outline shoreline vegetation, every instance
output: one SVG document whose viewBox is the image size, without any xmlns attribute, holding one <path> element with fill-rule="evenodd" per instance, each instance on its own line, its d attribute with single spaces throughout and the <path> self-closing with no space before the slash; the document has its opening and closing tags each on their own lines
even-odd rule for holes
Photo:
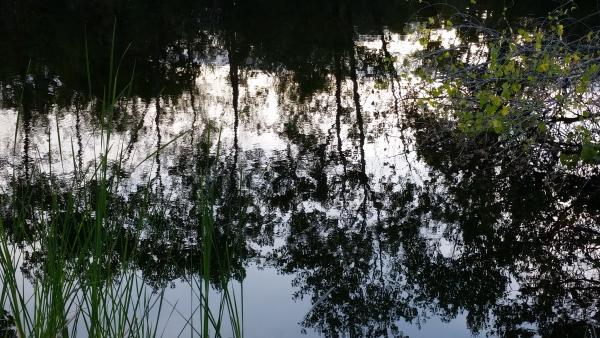
<svg viewBox="0 0 600 338">
<path fill-rule="evenodd" d="M 132 81 L 119 88 L 120 64 L 114 49 L 116 26 L 115 22 L 109 67 L 109 82 L 105 88 L 100 110 L 100 146 L 94 165 L 85 172 L 76 172 L 83 167 L 74 164 L 72 187 L 61 186 L 53 179 L 54 160 L 48 157 L 49 175 L 28 178 L 43 185 L 38 191 L 22 182 L 15 169 L 11 181 L 15 189 L 10 202 L 11 222 L 0 221 L 0 258 L 2 291 L 0 300 L 4 306 L 2 334 L 6 337 L 152 337 L 165 335 L 158 325 L 164 310 L 168 316 L 186 316 L 175 305 L 164 303 L 164 289 L 156 288 L 148 284 L 132 264 L 148 223 L 155 212 L 149 204 L 147 192 L 133 210 L 118 211 L 136 213 L 135 223 L 122 223 L 119 217 L 113 217 L 115 209 L 114 197 L 119 191 L 122 179 L 113 173 L 121 172 L 124 158 L 122 147 L 111 159 L 113 116 L 119 102 L 125 98 Z M 211 204 L 214 195 L 209 166 L 198 172 L 197 211 L 199 243 L 195 245 L 198 261 L 188 263 L 200 266 L 201 276 L 211 276 L 216 287 L 212 287 L 210 278 L 191 275 L 187 282 L 190 293 L 196 302 L 196 307 L 190 311 L 186 326 L 182 328 L 180 334 L 187 330 L 191 336 L 221 337 L 221 328 L 227 320 L 234 337 L 243 337 L 243 304 L 236 293 L 228 268 L 228 252 L 219 253 L 216 268 L 212 255 L 213 208 Z M 59 142 L 60 162 L 64 169 L 64 161 L 77 161 L 73 143 L 70 154 Z M 185 132 L 157 149 L 141 162 L 159 157 L 160 151 L 185 134 Z M 215 160 L 219 159 L 219 145 L 216 144 Z M 142 189 L 149 192 L 151 188 L 148 182 Z M 217 307 L 211 304 L 213 296 L 217 301 Z M 30 258 L 29 252 L 34 252 L 39 256 Z M 38 209 L 40 201 L 47 209 Z M 60 130 L 57 124 L 58 141 L 60 142 Z M 194 316 L 201 316 L 201 321 L 194 320 Z M 15 133 L 15 150 L 17 146 L 17 134 Z M 208 149 L 215 148 L 207 142 Z M 22 247 L 25 242 L 30 248 Z M 23 114 L 21 105 L 19 115 Z"/>
</svg>

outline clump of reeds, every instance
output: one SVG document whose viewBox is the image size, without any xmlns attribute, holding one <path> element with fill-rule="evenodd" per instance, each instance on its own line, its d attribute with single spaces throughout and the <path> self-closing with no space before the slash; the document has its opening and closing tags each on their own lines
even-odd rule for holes
<svg viewBox="0 0 600 338">
<path fill-rule="evenodd" d="M 123 164 L 123 152 L 117 152 L 116 158 L 110 159 L 113 112 L 119 101 L 125 99 L 135 77 L 118 89 L 119 63 L 115 59 L 115 30 L 113 30 L 109 66 L 109 81 L 99 102 L 101 145 L 92 173 L 75 173 L 71 192 L 59 187 L 49 176 L 43 189 L 48 210 L 39 211 L 31 201 L 40 198 L 38 190 L 28 189 L 29 182 L 20 182 L 15 168 L 12 185 L 23 185 L 23 189 L 15 189 L 8 206 L 11 215 L 9 225 L 0 218 L 0 282 L 2 286 L 0 301 L 4 308 L 0 322 L 9 329 L 0 328 L 0 333 L 8 336 L 27 337 L 155 337 L 164 333 L 158 325 L 163 316 L 172 316 L 174 312 L 181 313 L 173 303 L 171 311 L 165 310 L 164 290 L 150 288 L 141 273 L 127 263 L 133 259 L 150 204 L 148 200 L 135 207 L 139 229 L 124 229 L 117 217 L 111 217 L 111 196 L 118 193 L 121 182 L 118 176 L 111 175 L 109 163 L 116 163 L 118 171 Z M 212 270 L 211 259 L 214 248 L 212 237 L 214 224 L 213 189 L 209 179 L 203 179 L 204 185 L 197 195 L 198 215 L 202 241 L 202 262 L 190 262 L 202 266 L 200 276 L 191 276 L 189 287 L 197 290 L 198 310 L 189 312 L 190 336 L 220 337 L 225 317 L 229 318 L 234 337 L 243 337 L 243 308 L 225 273 L 221 279 L 220 292 L 216 308 L 209 306 L 212 289 L 209 279 Z M 43 253 L 38 258 L 38 270 L 34 273 L 26 266 L 30 250 Z M 91 193 L 78 193 L 79 186 L 94 186 Z M 91 78 L 88 49 L 86 44 L 86 60 L 89 84 Z M 112 264 L 116 252 L 122 259 L 120 264 Z M 64 159 L 63 144 L 59 144 L 61 163 Z M 200 329 L 194 328 L 193 322 L 200 322 Z M 71 154 L 75 163 L 75 153 L 71 144 Z M 52 173 L 52 157 L 48 165 Z M 116 238 L 115 234 L 121 234 L 125 238 Z M 15 132 L 15 150 L 18 137 Z M 57 132 L 61 133 L 57 120 Z M 217 143 L 217 158 L 220 149 Z M 182 328 L 180 335 L 187 331 Z M 159 150 L 150 156 L 158 155 Z"/>
</svg>

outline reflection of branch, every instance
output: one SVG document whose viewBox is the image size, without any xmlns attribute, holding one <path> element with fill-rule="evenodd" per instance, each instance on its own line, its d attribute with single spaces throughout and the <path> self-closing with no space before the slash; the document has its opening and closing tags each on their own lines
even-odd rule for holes
<svg viewBox="0 0 600 338">
<path fill-rule="evenodd" d="M 305 317 L 306 317 L 320 304 L 328 297 L 335 288 L 337 286 L 333 286 L 330 288 L 320 297 L 318 299 L 307 312 L 304 316 Z"/>
<path fill-rule="evenodd" d="M 138 167 L 146 161 L 154 156 L 158 155 L 158 153 L 180 138 L 187 134 L 191 132 L 193 130 L 188 130 L 181 133 L 159 148 L 150 154 L 135 166 L 134 166 L 133 170 L 137 169 Z"/>
<path fill-rule="evenodd" d="M 147 103 L 139 120 L 139 121 L 135 127 L 131 129 L 130 134 L 130 139 L 128 143 L 125 151 L 126 155 L 123 161 L 125 164 L 129 159 L 133 150 L 134 145 L 137 143 L 139 135 L 140 130 L 144 127 L 144 123 L 146 115 L 149 110 L 149 106 Z M 131 107 L 137 107 L 134 103 Z"/>
</svg>

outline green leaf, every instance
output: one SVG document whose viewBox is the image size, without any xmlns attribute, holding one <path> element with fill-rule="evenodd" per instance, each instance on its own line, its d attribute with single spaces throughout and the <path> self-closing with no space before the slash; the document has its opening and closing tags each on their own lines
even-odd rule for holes
<svg viewBox="0 0 600 338">
<path fill-rule="evenodd" d="M 547 130 L 548 129 L 545 123 L 544 122 L 540 122 L 537 127 L 540 132 L 545 133 Z"/>
<path fill-rule="evenodd" d="M 572 168 L 577 164 L 578 160 L 578 156 L 573 154 L 567 154 L 561 153 L 559 159 L 561 164 L 562 164 L 569 168 Z"/>
<path fill-rule="evenodd" d="M 541 52 L 542 44 L 542 34 L 538 29 L 535 34 L 535 50 L 539 52 L 540 50 Z"/>
<path fill-rule="evenodd" d="M 502 121 L 498 119 L 493 119 L 491 122 L 492 127 L 495 132 L 497 133 L 501 133 L 504 129 L 504 125 Z"/>
<path fill-rule="evenodd" d="M 594 143 L 590 142 L 584 142 L 582 146 L 581 155 L 581 160 L 586 163 L 595 163 L 599 161 L 600 159 L 600 149 L 598 145 Z"/>
<path fill-rule="evenodd" d="M 494 106 L 499 107 L 501 104 L 501 98 L 496 95 L 495 95 L 491 97 L 491 102 Z"/>
<path fill-rule="evenodd" d="M 486 92 L 481 92 L 483 93 L 478 93 L 478 96 L 479 104 L 482 106 L 486 105 L 489 101 L 489 94 Z"/>
<path fill-rule="evenodd" d="M 484 109 L 486 114 L 490 116 L 493 115 L 497 110 L 498 108 L 499 107 L 491 104 L 490 105 L 486 105 L 485 109 Z"/>
<path fill-rule="evenodd" d="M 562 24 L 558 24 L 557 27 L 557 33 L 559 37 L 562 37 L 564 32 L 564 26 Z"/>
</svg>

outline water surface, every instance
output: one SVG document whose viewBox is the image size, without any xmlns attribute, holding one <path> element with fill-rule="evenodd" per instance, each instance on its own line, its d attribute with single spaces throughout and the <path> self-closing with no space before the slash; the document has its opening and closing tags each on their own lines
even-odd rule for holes
<svg viewBox="0 0 600 338">
<path fill-rule="evenodd" d="M 584 160 L 577 168 L 565 166 L 564 156 L 574 153 L 571 146 L 531 136 L 529 141 L 496 129 L 474 136 L 462 130 L 452 113 L 461 110 L 445 97 L 426 102 L 432 87 L 451 82 L 452 74 L 441 60 L 434 80 L 420 76 L 439 50 L 460 53 L 470 50 L 473 64 L 487 60 L 488 40 L 461 26 L 467 16 L 488 29 L 505 33 L 548 15 L 560 4 L 548 1 L 517 2 L 507 7 L 502 1 L 457 1 L 435 6 L 409 1 L 301 1 L 178 1 L 172 2 L 5 2 L 0 5 L 0 61 L 0 199 L 8 238 L 23 251 L 23 279 L 30 283 L 44 276 L 46 251 L 34 228 L 23 234 L 9 226 L 50 212 L 55 195 L 60 209 L 68 191 L 84 201 L 95 197 L 99 186 L 95 174 L 102 149 L 108 149 L 110 178 L 119 184 L 110 194 L 107 217 L 123 227 L 105 231 L 120 244 L 105 253 L 114 266 L 128 266 L 154 293 L 164 289 L 167 314 L 156 318 L 165 337 L 198 335 L 201 316 L 193 316 L 200 303 L 194 295 L 193 280 L 207 278 L 215 294 L 222 290 L 223 279 L 233 283 L 243 304 L 245 337 L 468 337 L 472 336 L 525 337 L 587 337 L 597 325 L 600 294 L 600 179 L 597 162 Z M 203 276 L 202 230 L 198 224 L 199 194 L 209 185 L 214 220 L 211 276 Z M 569 14 L 574 18 L 563 41 L 580 38 L 598 25 L 597 3 L 577 0 Z M 108 119 L 101 108 L 111 87 L 122 93 Z M 549 128 L 559 138 L 567 122 L 557 120 Z M 119 249 L 131 241 L 134 253 L 124 256 Z M 592 120 L 589 139 L 597 141 L 598 129 Z M 103 139 L 107 124 L 112 132 L 108 147 Z M 589 98 L 587 108 L 594 116 L 597 108 Z M 67 240 L 78 237 L 69 231 L 61 234 Z M 140 238 L 129 237 L 136 228 Z"/>
</svg>

